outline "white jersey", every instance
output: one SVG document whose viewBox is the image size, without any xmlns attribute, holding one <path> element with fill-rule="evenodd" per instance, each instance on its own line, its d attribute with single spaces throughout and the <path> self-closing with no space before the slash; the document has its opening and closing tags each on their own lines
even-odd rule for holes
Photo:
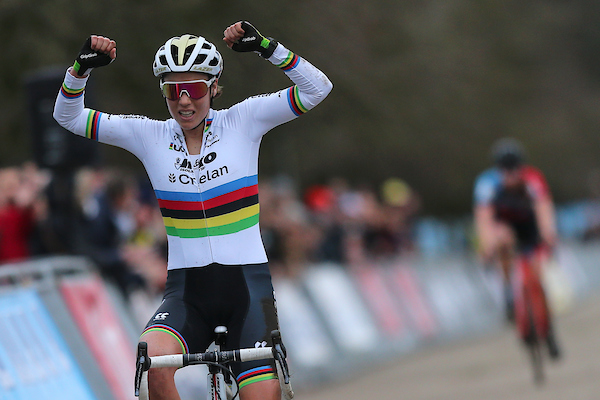
<svg viewBox="0 0 600 400">
<path fill-rule="evenodd" d="M 275 93 L 251 97 L 225 110 L 210 110 L 206 120 L 201 154 L 189 155 L 182 129 L 174 119 L 160 121 L 134 115 L 111 115 L 84 107 L 84 90 L 87 79 L 75 78 L 67 72 L 64 82 L 55 104 L 54 117 L 64 127 L 74 133 L 104 143 L 124 148 L 132 153 L 143 163 L 156 194 L 168 236 L 168 269 L 205 266 L 212 263 L 235 265 L 265 263 L 267 259 L 259 228 L 258 173 L 258 157 L 261 138 L 270 129 L 293 119 L 314 107 L 328 95 L 333 85 L 322 72 L 279 44 L 269 61 L 283 69 L 295 85 Z"/>
</svg>

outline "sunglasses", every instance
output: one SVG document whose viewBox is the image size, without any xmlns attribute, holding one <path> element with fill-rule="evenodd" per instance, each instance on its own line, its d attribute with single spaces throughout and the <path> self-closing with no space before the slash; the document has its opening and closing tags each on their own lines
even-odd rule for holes
<svg viewBox="0 0 600 400">
<path fill-rule="evenodd" d="M 214 77 L 209 80 L 196 80 L 181 82 L 161 82 L 160 87 L 164 97 L 170 100 L 179 100 L 184 92 L 192 99 L 200 99 L 207 95 L 210 87 L 217 77 Z"/>
</svg>

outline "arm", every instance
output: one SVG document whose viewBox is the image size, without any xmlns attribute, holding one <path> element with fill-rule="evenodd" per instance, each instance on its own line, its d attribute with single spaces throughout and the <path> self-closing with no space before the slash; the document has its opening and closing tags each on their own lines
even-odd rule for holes
<svg viewBox="0 0 600 400">
<path fill-rule="evenodd" d="M 494 172 L 486 171 L 477 177 L 475 182 L 473 194 L 474 210 L 474 224 L 475 232 L 478 243 L 478 249 L 481 256 L 485 261 L 489 261 L 494 255 L 495 249 L 496 234 L 495 229 L 496 224 L 495 217 L 495 210 L 493 204 L 493 199 L 495 195 L 498 182 L 498 177 Z"/>
<path fill-rule="evenodd" d="M 524 172 L 524 177 L 534 200 L 534 210 L 541 238 L 544 243 L 551 249 L 556 245 L 557 239 L 557 233 L 554 204 L 546 178 L 540 170 L 529 165 Z"/>
<path fill-rule="evenodd" d="M 268 101 L 261 101 L 261 108 L 269 112 L 253 111 L 256 121 L 265 123 L 266 130 L 295 118 L 313 108 L 323 100 L 331 91 L 333 87 L 332 83 L 322 72 L 307 61 L 288 50 L 281 44 L 272 39 L 265 38 L 251 25 L 244 21 L 232 25 L 225 30 L 223 39 L 229 47 L 236 51 L 255 51 L 268 60 L 273 64 L 283 70 L 295 85 L 267 97 Z M 245 39 L 253 39 L 249 41 Z"/>
<path fill-rule="evenodd" d="M 541 237 L 544 243 L 552 249 L 553 249 L 557 242 L 557 236 L 554 205 L 550 196 L 546 196 L 536 201 L 534 208 Z"/>
<path fill-rule="evenodd" d="M 63 127 L 73 133 L 94 140 L 124 148 L 139 157 L 143 145 L 141 141 L 136 139 L 134 133 L 140 130 L 137 126 L 143 124 L 145 119 L 126 119 L 120 116 L 110 115 L 84 107 L 84 91 L 91 69 L 107 65 L 116 58 L 116 42 L 105 37 L 92 35 L 86 41 L 75 62 L 74 66 L 69 68 L 56 100 L 53 115 L 56 121 Z"/>
<path fill-rule="evenodd" d="M 492 258 L 494 250 L 494 211 L 492 206 L 488 204 L 482 204 L 480 205 L 476 205 L 474 211 L 475 227 L 475 231 L 479 246 L 478 249 L 481 256 L 484 260 L 488 260 Z"/>
</svg>

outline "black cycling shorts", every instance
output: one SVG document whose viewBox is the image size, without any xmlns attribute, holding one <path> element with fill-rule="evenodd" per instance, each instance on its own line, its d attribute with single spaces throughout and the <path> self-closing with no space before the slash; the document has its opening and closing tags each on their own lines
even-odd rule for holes
<svg viewBox="0 0 600 400">
<path fill-rule="evenodd" d="M 170 334 L 178 340 L 184 353 L 204 352 L 214 339 L 214 328 L 219 325 L 228 327 L 227 343 L 222 349 L 230 349 L 272 346 L 270 335 L 272 330 L 278 329 L 278 321 L 272 283 L 268 263 L 255 265 L 231 266 L 216 264 L 200 267 L 169 270 L 163 302 L 146 326 L 142 336 L 149 331 L 162 331 Z M 277 378 L 273 360 L 261 360 L 257 361 L 230 364 L 241 387 L 253 382 Z"/>
</svg>

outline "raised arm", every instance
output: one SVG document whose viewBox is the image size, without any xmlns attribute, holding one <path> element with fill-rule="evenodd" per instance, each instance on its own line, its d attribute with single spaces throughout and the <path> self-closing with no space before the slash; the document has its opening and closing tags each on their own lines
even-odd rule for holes
<svg viewBox="0 0 600 400">
<path fill-rule="evenodd" d="M 84 90 L 89 75 L 92 69 L 110 64 L 116 57 L 116 42 L 103 36 L 91 35 L 86 40 L 75 60 L 74 65 L 68 69 L 67 73 L 56 102 L 53 115 L 57 122 L 66 129 L 76 134 L 90 138 L 95 138 L 94 126 L 89 124 L 88 121 L 90 112 L 94 114 L 93 119 L 99 118 L 99 113 L 93 110 L 88 110 L 84 108 Z"/>
<path fill-rule="evenodd" d="M 325 99 L 332 89 L 333 85 L 326 75 L 310 63 L 286 48 L 282 44 L 271 38 L 264 37 L 256 28 L 246 21 L 240 21 L 228 27 L 224 32 L 224 41 L 232 50 L 240 52 L 254 52 L 265 58 L 285 72 L 295 85 L 280 92 L 265 102 L 269 104 L 262 105 L 267 112 L 256 112 L 256 118 L 263 121 L 270 128 L 290 120 L 308 111 Z M 276 97 L 280 97 L 281 101 L 277 102 Z"/>
<path fill-rule="evenodd" d="M 141 120 L 125 120 L 120 116 L 115 116 L 111 118 L 106 114 L 85 107 L 84 100 L 85 87 L 91 71 L 96 68 L 108 65 L 116 59 L 116 41 L 102 36 L 93 35 L 88 37 L 76 58 L 73 66 L 68 69 L 56 100 L 53 115 L 56 121 L 63 127 L 73 133 L 94 140 L 124 148 L 139 157 L 141 150 L 141 144 L 135 137 L 133 133 L 137 130 L 136 125 L 142 124 Z"/>
</svg>

